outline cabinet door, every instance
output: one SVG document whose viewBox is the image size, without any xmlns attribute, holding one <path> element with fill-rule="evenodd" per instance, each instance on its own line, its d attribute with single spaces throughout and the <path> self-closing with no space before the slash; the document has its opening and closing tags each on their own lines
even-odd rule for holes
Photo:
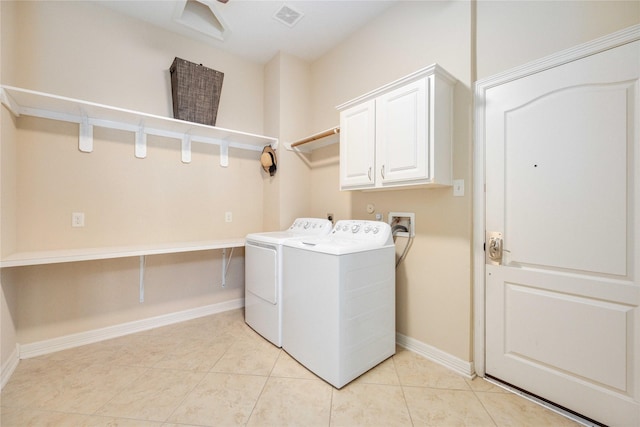
<svg viewBox="0 0 640 427">
<path fill-rule="evenodd" d="M 377 98 L 376 111 L 377 168 L 376 173 L 378 179 L 382 186 L 398 184 L 401 182 L 422 181 L 429 179 L 428 120 L 429 112 L 427 79 L 425 78 L 396 89 Z"/>
<path fill-rule="evenodd" d="M 375 156 L 375 101 L 372 100 L 340 112 L 340 175 L 341 189 L 353 189 L 373 187 L 375 176 L 374 166 Z"/>
</svg>

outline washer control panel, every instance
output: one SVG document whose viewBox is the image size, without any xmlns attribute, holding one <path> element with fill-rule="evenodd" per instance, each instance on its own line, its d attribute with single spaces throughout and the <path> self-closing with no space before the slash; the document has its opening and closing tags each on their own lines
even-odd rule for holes
<svg viewBox="0 0 640 427">
<path fill-rule="evenodd" d="M 330 229 L 332 225 L 331 221 L 326 219 L 316 218 L 297 218 L 289 228 L 289 231 L 291 231 L 302 234 L 307 234 L 311 235 L 318 234 L 327 234 Z"/>
<path fill-rule="evenodd" d="M 359 240 L 365 240 L 385 242 L 391 235 L 391 231 L 390 226 L 386 223 L 378 221 L 358 220 L 341 220 L 336 223 L 330 235 L 339 238 Z"/>
</svg>

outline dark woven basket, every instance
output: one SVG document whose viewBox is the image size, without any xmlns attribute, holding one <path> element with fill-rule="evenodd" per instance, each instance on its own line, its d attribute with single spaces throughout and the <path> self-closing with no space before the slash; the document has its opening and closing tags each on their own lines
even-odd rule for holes
<svg viewBox="0 0 640 427">
<path fill-rule="evenodd" d="M 208 125 L 215 126 L 224 75 L 222 72 L 176 57 L 170 68 L 174 118 Z"/>
</svg>

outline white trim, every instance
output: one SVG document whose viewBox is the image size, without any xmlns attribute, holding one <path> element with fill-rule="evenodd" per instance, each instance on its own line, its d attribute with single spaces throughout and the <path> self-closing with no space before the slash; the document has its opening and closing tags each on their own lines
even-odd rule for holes
<svg viewBox="0 0 640 427">
<path fill-rule="evenodd" d="M 466 377 L 472 380 L 475 376 L 474 366 L 473 362 L 467 362 L 441 350 L 412 338 L 396 332 L 396 344 L 405 348 Z"/>
<path fill-rule="evenodd" d="M 17 367 L 19 362 L 19 345 L 16 344 L 16 346 L 13 351 L 9 357 L 2 366 L 0 370 L 0 390 L 4 387 Z"/>
<path fill-rule="evenodd" d="M 614 33 L 557 53 L 475 82 L 474 105 L 474 151 L 473 238 L 473 269 L 474 341 L 473 353 L 476 372 L 479 376 L 484 376 L 485 372 L 485 257 L 484 250 L 485 232 L 484 228 L 485 220 L 485 162 L 484 117 L 485 95 L 487 90 L 499 85 L 562 65 L 610 49 L 629 43 L 640 40 L 640 25 L 635 25 Z"/>
<path fill-rule="evenodd" d="M 435 63 L 418 70 L 410 74 L 380 87 L 339 105 L 335 107 L 337 110 L 341 111 L 377 97 L 382 94 L 417 80 L 434 76 L 442 78 L 447 84 L 453 85 L 458 81 L 455 77 L 449 73 L 436 63 Z"/>
<path fill-rule="evenodd" d="M 244 307 L 244 298 L 233 300 L 173 313 L 88 331 L 59 337 L 32 343 L 24 344 L 19 346 L 19 358 L 24 359 L 38 356 L 97 342 L 173 324 L 206 316 Z M 3 368 L 3 380 L 4 378 L 4 366 Z"/>
</svg>

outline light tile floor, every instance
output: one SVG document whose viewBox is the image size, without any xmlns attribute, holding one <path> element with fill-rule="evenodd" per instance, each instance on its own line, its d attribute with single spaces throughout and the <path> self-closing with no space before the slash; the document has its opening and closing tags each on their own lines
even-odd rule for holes
<svg viewBox="0 0 640 427">
<path fill-rule="evenodd" d="M 398 348 L 397 354 L 338 391 L 315 376 L 283 351 L 262 338 L 244 323 L 242 310 L 236 310 L 22 361 L 1 393 L 1 426 L 227 426 L 239 425 L 264 426 L 566 426 L 578 424 L 480 379 L 469 380 L 408 350 Z"/>
</svg>

